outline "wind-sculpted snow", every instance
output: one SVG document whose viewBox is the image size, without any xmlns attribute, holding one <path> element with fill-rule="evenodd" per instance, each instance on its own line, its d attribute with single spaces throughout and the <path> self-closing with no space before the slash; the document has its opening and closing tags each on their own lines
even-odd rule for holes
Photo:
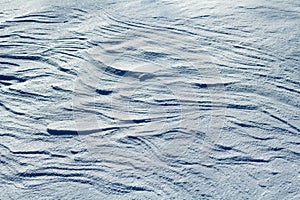
<svg viewBox="0 0 300 200">
<path fill-rule="evenodd" d="M 159 1 L 142 0 L 124 1 L 4 1 L 0 1 L 0 110 L 0 199 L 299 199 L 300 111 L 300 74 L 299 70 L 300 4 L 296 1 L 186 1 L 173 0 Z"/>
</svg>

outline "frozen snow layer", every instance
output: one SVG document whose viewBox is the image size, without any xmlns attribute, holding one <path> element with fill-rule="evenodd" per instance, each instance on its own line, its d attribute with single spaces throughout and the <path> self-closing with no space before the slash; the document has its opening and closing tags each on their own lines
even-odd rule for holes
<svg viewBox="0 0 300 200">
<path fill-rule="evenodd" d="M 300 90 L 299 49 L 300 28 L 299 24 L 300 6 L 297 1 L 232 1 L 166 0 L 162 1 L 146 0 L 116 1 L 112 0 L 92 1 L 0 1 L 0 138 L 0 199 L 212 199 L 299 199 Z"/>
</svg>

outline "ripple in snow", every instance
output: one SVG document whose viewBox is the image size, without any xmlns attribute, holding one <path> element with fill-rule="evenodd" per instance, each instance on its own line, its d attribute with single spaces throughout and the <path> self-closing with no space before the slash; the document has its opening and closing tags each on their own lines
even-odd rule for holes
<svg viewBox="0 0 300 200">
<path fill-rule="evenodd" d="M 85 122 L 67 121 L 62 121 L 58 122 L 50 123 L 47 128 L 47 132 L 50 134 L 55 135 L 75 135 L 79 134 L 81 135 L 86 134 L 90 134 L 98 132 L 116 129 L 118 129 L 121 127 L 111 126 L 104 126 L 100 127 L 96 122 Z"/>
</svg>

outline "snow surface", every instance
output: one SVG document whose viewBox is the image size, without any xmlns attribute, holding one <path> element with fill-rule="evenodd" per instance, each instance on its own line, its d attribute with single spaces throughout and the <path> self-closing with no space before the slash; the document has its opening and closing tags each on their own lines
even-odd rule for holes
<svg viewBox="0 0 300 200">
<path fill-rule="evenodd" d="M 300 136 L 300 41 L 300 2 L 291 0 L 252 1 L 188 0 L 126 0 L 76 1 L 44 0 L 14 1 L 0 0 L 0 121 L 0 199 L 213 199 L 300 199 Z"/>
</svg>

